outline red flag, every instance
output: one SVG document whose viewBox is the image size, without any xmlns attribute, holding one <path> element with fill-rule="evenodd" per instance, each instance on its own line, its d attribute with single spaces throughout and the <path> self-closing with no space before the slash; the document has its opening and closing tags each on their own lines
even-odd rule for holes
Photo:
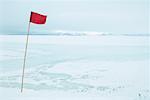
<svg viewBox="0 0 150 100">
<path fill-rule="evenodd" d="M 45 15 L 40 14 L 33 12 L 31 12 L 30 18 L 30 22 L 37 24 L 45 24 L 47 16 Z"/>
</svg>

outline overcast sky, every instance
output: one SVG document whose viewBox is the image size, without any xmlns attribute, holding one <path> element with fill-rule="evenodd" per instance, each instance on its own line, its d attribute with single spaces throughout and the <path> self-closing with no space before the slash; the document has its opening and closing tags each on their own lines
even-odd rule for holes
<svg viewBox="0 0 150 100">
<path fill-rule="evenodd" d="M 26 32 L 29 20 L 30 12 L 33 11 L 38 12 L 42 14 L 46 14 L 48 17 L 47 21 L 45 25 L 31 25 L 31 31 L 35 31 L 48 32 L 57 30 L 78 31 L 90 31 L 101 32 L 124 33 L 129 33 L 133 34 L 140 33 L 148 33 L 148 0 L 0 0 L 1 13 L 0 14 L 0 32 L 4 34 L 5 33 L 12 33 L 21 34 Z"/>
</svg>

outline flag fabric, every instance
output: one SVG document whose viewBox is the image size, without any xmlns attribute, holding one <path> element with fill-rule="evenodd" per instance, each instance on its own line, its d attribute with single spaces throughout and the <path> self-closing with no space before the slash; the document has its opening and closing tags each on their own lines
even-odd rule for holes
<svg viewBox="0 0 150 100">
<path fill-rule="evenodd" d="M 30 22 L 34 23 L 35 24 L 45 24 L 46 22 L 47 15 L 46 17 L 46 15 L 38 14 L 40 13 L 31 12 L 30 18 Z"/>
</svg>

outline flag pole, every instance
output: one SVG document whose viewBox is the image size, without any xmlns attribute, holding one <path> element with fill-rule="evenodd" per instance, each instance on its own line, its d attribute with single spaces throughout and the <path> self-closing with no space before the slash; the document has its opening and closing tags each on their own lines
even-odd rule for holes
<svg viewBox="0 0 150 100">
<path fill-rule="evenodd" d="M 26 44 L 25 48 L 24 59 L 23 66 L 22 75 L 21 88 L 21 94 L 23 92 L 24 80 L 25 67 L 26 63 L 26 58 L 28 45 L 29 36 L 30 28 L 30 22 L 29 20 L 28 31 L 26 39 Z"/>
</svg>

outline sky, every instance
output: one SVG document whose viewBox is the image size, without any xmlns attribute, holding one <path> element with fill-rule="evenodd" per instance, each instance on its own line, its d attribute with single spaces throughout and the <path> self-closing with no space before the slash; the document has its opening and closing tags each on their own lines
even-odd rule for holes
<svg viewBox="0 0 150 100">
<path fill-rule="evenodd" d="M 69 31 L 100 32 L 109 32 L 119 34 L 123 33 L 134 34 L 140 33 L 145 34 L 143 33 L 148 33 L 149 24 L 148 15 L 149 13 L 148 0 L 0 0 L 0 34 L 26 34 L 30 16 L 30 12 L 32 11 L 47 15 L 48 16 L 47 21 L 45 25 L 38 25 L 32 24 L 31 27 L 31 32 L 36 33 L 48 33 L 52 31 L 58 31 L 60 30 L 65 31 Z"/>
</svg>

